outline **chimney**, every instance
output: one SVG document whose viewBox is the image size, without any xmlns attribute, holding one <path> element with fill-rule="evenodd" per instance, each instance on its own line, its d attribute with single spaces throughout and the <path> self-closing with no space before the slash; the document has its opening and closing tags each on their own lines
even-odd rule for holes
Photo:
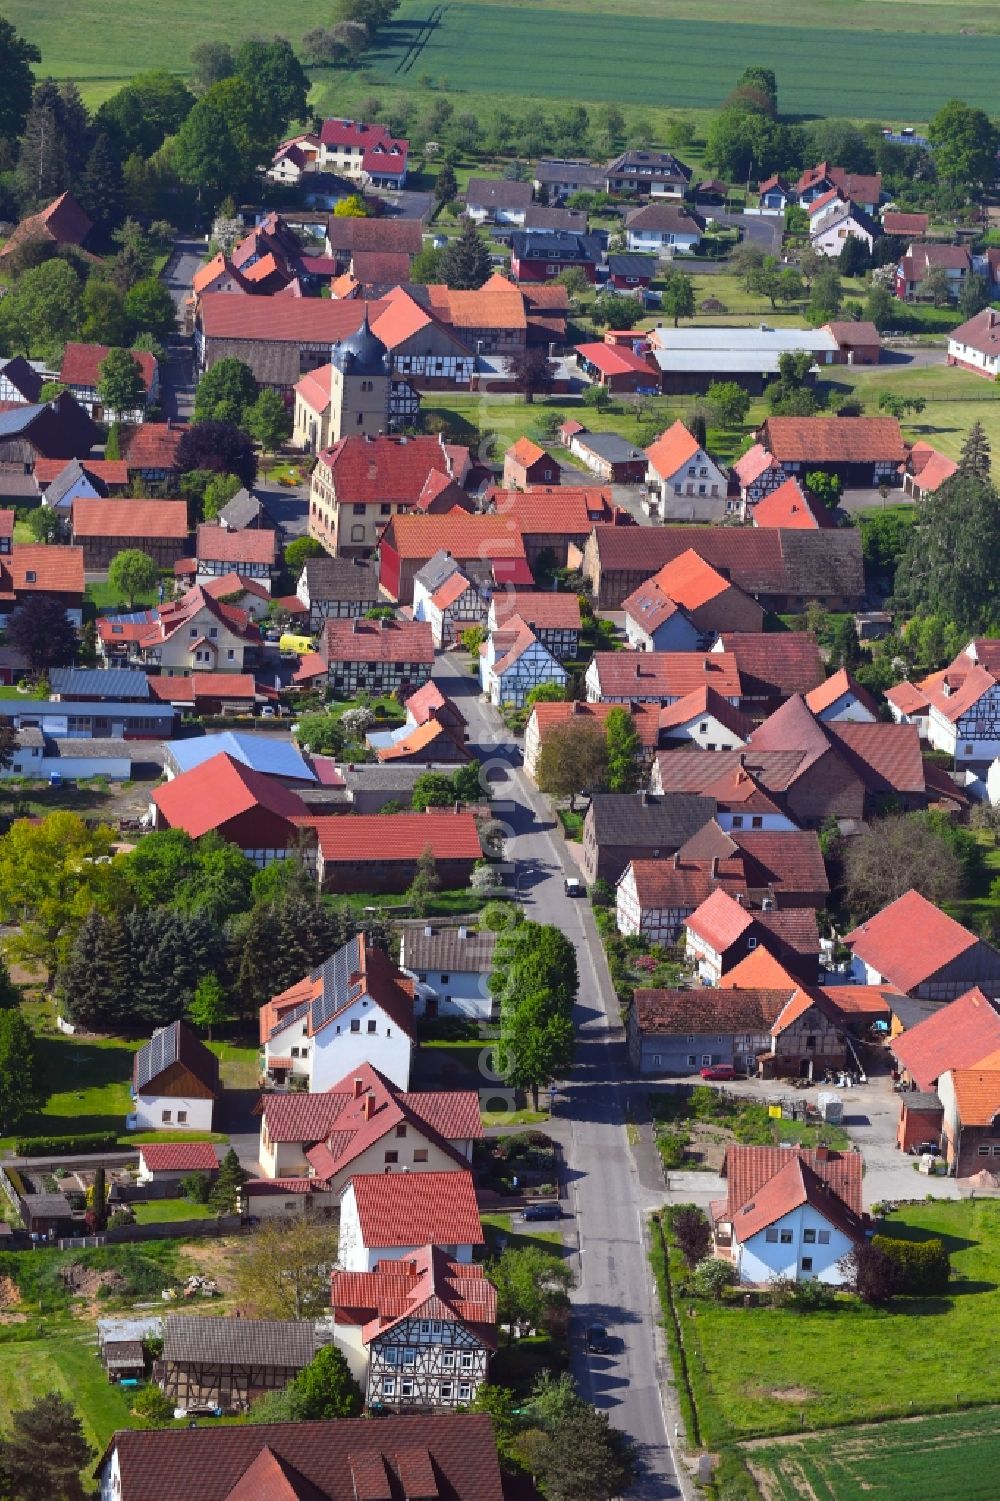
<svg viewBox="0 0 1000 1501">
<path fill-rule="evenodd" d="M 375 1103 L 373 1094 L 369 1093 L 365 1095 L 363 1105 L 363 1116 L 366 1121 L 370 1120 L 374 1112 Z"/>
<path fill-rule="evenodd" d="M 829 1148 L 825 1145 L 820 1145 L 815 1148 L 815 1160 L 818 1162 L 826 1162 L 830 1160 L 830 1153 Z"/>
<path fill-rule="evenodd" d="M 355 1077 L 353 1081 L 353 1097 L 356 1099 L 360 1098 L 364 1089 L 364 1083 L 363 1079 L 359 1077 Z"/>
<path fill-rule="evenodd" d="M 680 852 L 676 851 L 673 856 L 673 868 L 676 870 L 680 868 Z"/>
<path fill-rule="evenodd" d="M 711 877 L 714 881 L 718 878 L 719 856 L 713 856 L 711 862 Z"/>
<path fill-rule="evenodd" d="M 468 939 L 469 933 L 469 929 L 465 926 L 460 926 L 458 929 L 458 937 L 460 941 L 464 941 Z"/>
<path fill-rule="evenodd" d="M 430 925 L 426 925 L 423 930 L 423 933 L 426 938 L 431 938 L 433 935 L 433 927 Z"/>
</svg>

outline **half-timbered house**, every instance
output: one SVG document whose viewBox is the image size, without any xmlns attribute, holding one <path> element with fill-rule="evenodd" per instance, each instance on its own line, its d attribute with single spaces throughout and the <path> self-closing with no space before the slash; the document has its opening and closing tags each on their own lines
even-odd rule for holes
<svg viewBox="0 0 1000 1501">
<path fill-rule="evenodd" d="M 318 653 L 326 665 L 329 686 L 338 697 L 353 698 L 363 691 L 377 697 L 399 692 L 403 696 L 419 688 L 430 679 L 434 661 L 434 648 L 430 625 L 421 621 L 328 620 L 319 642 Z"/>
<path fill-rule="evenodd" d="M 568 679 L 565 668 L 542 643 L 528 624 L 517 614 L 508 618 L 502 629 L 493 630 L 481 649 L 480 667 L 483 689 L 494 705 L 510 704 L 522 708 L 531 689 L 550 683 L 564 688 Z"/>
<path fill-rule="evenodd" d="M 383 1262 L 372 1272 L 334 1272 L 331 1293 L 335 1336 L 363 1387 L 369 1408 L 390 1410 L 452 1408 L 470 1403 L 487 1377 L 490 1354 L 496 1347 L 496 1292 L 480 1265 L 450 1261 L 440 1249 L 428 1244 L 406 1261 Z"/>
</svg>

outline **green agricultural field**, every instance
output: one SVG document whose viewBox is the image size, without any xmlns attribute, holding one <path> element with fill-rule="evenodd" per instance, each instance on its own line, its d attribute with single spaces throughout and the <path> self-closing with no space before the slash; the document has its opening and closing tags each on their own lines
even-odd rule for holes
<svg viewBox="0 0 1000 1501">
<path fill-rule="evenodd" d="M 1000 1461 L 999 1409 L 986 1408 L 953 1415 L 858 1428 L 836 1435 L 753 1448 L 746 1456 L 769 1501 L 799 1501 L 806 1495 L 813 1501 L 927 1501 L 992 1501 L 997 1492 L 996 1470 Z"/>
<path fill-rule="evenodd" d="M 995 452 L 1000 452 L 1000 387 L 984 378 L 942 364 L 931 366 L 889 364 L 876 367 L 844 367 L 836 370 L 830 383 L 837 391 L 851 390 L 865 402 L 867 415 L 878 415 L 878 396 L 883 391 L 902 396 L 920 396 L 927 402 L 920 414 L 906 414 L 901 424 L 906 438 L 928 441 L 952 458 L 957 458 L 966 435 L 973 422 L 981 421 Z"/>
<path fill-rule="evenodd" d="M 875 1419 L 958 1410 L 990 1393 L 981 1376 L 992 1360 L 1000 1308 L 997 1261 L 1000 1250 L 1000 1203 L 978 1200 L 957 1202 L 929 1201 L 893 1215 L 886 1223 L 886 1234 L 919 1239 L 940 1235 L 951 1253 L 953 1278 L 946 1295 L 932 1298 L 900 1298 L 887 1309 L 872 1309 L 848 1299 L 825 1311 L 808 1313 L 785 1308 L 743 1308 L 741 1297 L 722 1305 L 678 1296 L 678 1306 L 704 1439 L 709 1446 L 801 1429 L 847 1428 Z M 838 1432 L 826 1438 L 825 1451 L 835 1457 L 849 1437 Z M 851 1491 L 826 1492 L 838 1501 L 851 1501 Z M 931 1484 L 922 1494 L 937 1497 Z"/>
<path fill-rule="evenodd" d="M 0 1344 L 0 1428 L 7 1428 L 12 1410 L 26 1407 L 37 1398 L 52 1393 L 59 1393 L 73 1404 L 81 1420 L 85 1437 L 96 1452 L 100 1452 L 114 1430 L 137 1425 L 129 1410 L 127 1394 L 118 1386 L 109 1383 L 97 1355 L 96 1344 L 88 1335 L 69 1334 L 64 1330 L 35 1341 L 19 1341 Z"/>
<path fill-rule="evenodd" d="M 782 109 L 792 113 L 863 117 L 873 112 L 910 118 L 916 98 L 925 117 L 956 94 L 987 109 L 993 105 L 1000 54 L 1000 35 L 939 35 L 934 42 L 934 69 L 928 70 L 928 38 L 905 30 L 854 31 L 732 21 L 707 26 L 702 16 L 685 20 L 656 15 L 626 15 L 609 7 L 523 9 L 487 3 L 434 4 L 431 0 L 407 0 L 366 61 L 376 81 L 396 82 L 430 75 L 440 87 L 476 91 L 503 86 L 504 92 L 569 101 L 619 99 L 621 78 L 627 77 L 629 99 L 637 104 L 704 108 L 723 99 L 749 60 L 777 68 Z M 816 68 L 819 52 L 832 59 L 830 68 Z"/>
</svg>

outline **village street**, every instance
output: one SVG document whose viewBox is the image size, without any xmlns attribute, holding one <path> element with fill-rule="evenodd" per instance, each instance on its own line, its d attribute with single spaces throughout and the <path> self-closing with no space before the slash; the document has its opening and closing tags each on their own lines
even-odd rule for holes
<svg viewBox="0 0 1000 1501">
<path fill-rule="evenodd" d="M 510 827 L 507 850 L 528 918 L 558 926 L 575 944 L 579 963 L 578 1046 L 573 1076 L 559 1091 L 555 1117 L 549 1130 L 562 1142 L 568 1170 L 568 1210 L 573 1216 L 572 1237 L 578 1248 L 572 1343 L 573 1373 L 590 1400 L 635 1439 L 644 1473 L 634 1493 L 645 1501 L 664 1501 L 681 1493 L 667 1439 L 667 1424 L 659 1391 L 663 1383 L 669 1403 L 669 1368 L 657 1325 L 658 1313 L 642 1229 L 649 1211 L 663 1203 L 663 1190 L 640 1182 L 626 1130 L 626 1060 L 618 1010 L 589 903 L 565 896 L 563 875 L 575 873 L 546 803 L 520 771 L 520 753 L 492 708 L 479 700 L 479 684 L 466 670 L 464 656 L 439 657 L 434 676 L 468 719 L 471 748 L 479 757 L 493 789 L 496 818 Z M 583 1333 L 590 1322 L 604 1323 L 613 1339 L 610 1356 L 588 1356 Z"/>
</svg>

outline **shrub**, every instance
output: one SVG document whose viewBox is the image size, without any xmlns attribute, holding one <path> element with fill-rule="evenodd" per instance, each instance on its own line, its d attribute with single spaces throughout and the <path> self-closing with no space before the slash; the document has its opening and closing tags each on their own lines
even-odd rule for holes
<svg viewBox="0 0 1000 1501">
<path fill-rule="evenodd" d="M 717 1301 L 721 1301 L 726 1290 L 736 1282 L 736 1269 L 731 1263 L 707 1255 L 694 1269 L 693 1284 L 696 1294 L 703 1297 L 710 1297 Z"/>
<path fill-rule="evenodd" d="M 20 1156 L 42 1156 L 69 1155 L 76 1152 L 90 1153 L 113 1149 L 117 1146 L 118 1134 L 111 1132 L 102 1133 L 96 1132 L 70 1136 L 54 1137 L 42 1136 L 19 1138 L 15 1143 L 15 1151 Z"/>
<path fill-rule="evenodd" d="M 142 1388 L 136 1393 L 132 1403 L 132 1411 L 143 1420 L 144 1426 L 151 1427 L 163 1426 L 172 1422 L 174 1414 L 173 1404 L 154 1383 Z"/>
<path fill-rule="evenodd" d="M 938 1238 L 921 1241 L 912 1241 L 878 1235 L 873 1238 L 873 1245 L 890 1258 L 897 1268 L 896 1293 L 923 1296 L 946 1292 L 951 1273 L 950 1259 L 942 1241 Z"/>
</svg>

